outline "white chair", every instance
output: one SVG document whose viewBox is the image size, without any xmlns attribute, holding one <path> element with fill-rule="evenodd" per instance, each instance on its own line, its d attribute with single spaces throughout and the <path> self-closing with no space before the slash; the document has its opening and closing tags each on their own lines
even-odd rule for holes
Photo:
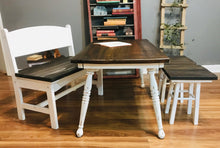
<svg viewBox="0 0 220 148">
<path fill-rule="evenodd" d="M 70 57 L 75 55 L 72 38 L 71 28 L 70 25 L 66 25 L 66 27 L 52 26 L 40 26 L 24 28 L 9 32 L 5 28 L 3 32 L 4 47 L 8 48 L 10 52 L 11 56 L 10 63 L 10 67 L 13 72 L 12 77 L 14 88 L 17 108 L 18 116 L 19 120 L 25 120 L 25 109 L 43 113 L 49 114 L 50 118 L 51 126 L 54 130 L 59 128 L 57 116 L 56 100 L 73 91 L 84 85 L 85 81 L 78 84 L 73 83 L 79 78 L 86 75 L 86 70 L 78 69 L 76 65 L 70 62 Z M 63 47 L 68 47 L 69 57 L 63 57 L 53 60 L 49 63 L 24 69 L 19 71 L 17 67 L 16 58 L 21 56 L 28 55 L 51 50 L 56 49 L 66 49 Z M 22 88 L 25 88 L 34 90 L 45 91 L 47 95 L 47 100 L 35 105 L 27 103 L 23 100 L 22 92 Z M 98 80 L 99 94 L 102 94 L 102 70 L 97 73 L 100 75 Z M 75 84 L 69 88 L 57 94 L 54 93 L 70 83 Z"/>
</svg>

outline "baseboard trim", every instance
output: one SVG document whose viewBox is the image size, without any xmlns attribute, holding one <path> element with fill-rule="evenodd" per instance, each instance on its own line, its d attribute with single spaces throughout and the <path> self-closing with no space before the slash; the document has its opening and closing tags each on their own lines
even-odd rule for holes
<svg viewBox="0 0 220 148">
<path fill-rule="evenodd" d="M 206 68 L 210 71 L 214 73 L 220 73 L 220 65 L 201 65 Z"/>
</svg>

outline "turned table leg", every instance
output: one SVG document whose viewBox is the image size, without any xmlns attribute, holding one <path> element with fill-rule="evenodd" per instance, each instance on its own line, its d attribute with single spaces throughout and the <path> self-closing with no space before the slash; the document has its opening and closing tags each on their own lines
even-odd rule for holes
<svg viewBox="0 0 220 148">
<path fill-rule="evenodd" d="M 76 132 L 76 136 L 78 137 L 82 137 L 83 135 L 83 131 L 84 123 L 87 111 L 90 98 L 91 91 L 92 85 L 92 77 L 94 73 L 95 72 L 89 72 L 88 70 L 87 74 L 86 85 L 85 83 L 84 90 L 82 100 L 81 108 L 80 119 L 78 129 Z"/>
<path fill-rule="evenodd" d="M 155 71 L 154 69 L 150 69 L 149 71 L 150 79 L 150 85 L 151 93 L 153 104 L 154 109 L 157 121 L 158 129 L 159 130 L 158 135 L 159 138 L 162 139 L 166 136 L 165 135 L 163 128 L 162 121 L 161 113 L 160 102 L 159 98 L 158 89 L 157 83 L 155 77 Z"/>
</svg>

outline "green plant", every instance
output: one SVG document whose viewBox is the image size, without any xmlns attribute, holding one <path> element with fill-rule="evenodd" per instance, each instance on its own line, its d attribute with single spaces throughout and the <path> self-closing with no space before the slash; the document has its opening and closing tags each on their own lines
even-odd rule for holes
<svg viewBox="0 0 220 148">
<path fill-rule="evenodd" d="M 164 39 L 166 42 L 167 43 L 172 46 L 180 46 L 183 44 L 180 44 L 180 29 L 178 28 L 183 27 L 180 23 L 177 23 L 173 25 L 166 24 L 162 24 L 162 26 L 164 29 Z"/>
</svg>

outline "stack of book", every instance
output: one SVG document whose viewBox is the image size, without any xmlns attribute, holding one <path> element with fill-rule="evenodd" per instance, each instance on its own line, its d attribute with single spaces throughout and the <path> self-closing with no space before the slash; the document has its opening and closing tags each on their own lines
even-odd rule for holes
<svg viewBox="0 0 220 148">
<path fill-rule="evenodd" d="M 96 35 L 97 37 L 101 37 L 106 36 L 104 37 L 109 36 L 116 36 L 116 34 L 114 30 L 98 30 L 96 31 Z"/>
<path fill-rule="evenodd" d="M 107 21 L 104 22 L 104 26 L 113 26 L 122 25 L 126 25 L 126 18 L 128 17 L 105 17 L 103 18 Z"/>
<path fill-rule="evenodd" d="M 119 3 L 121 1 L 119 0 L 96 0 L 97 3 Z"/>
<path fill-rule="evenodd" d="M 132 8 L 131 10 L 129 7 L 121 7 L 119 8 L 113 8 L 112 11 L 113 16 L 114 15 L 118 15 L 129 14 L 133 14 L 134 13 Z"/>
<path fill-rule="evenodd" d="M 114 30 L 97 30 L 96 32 L 97 40 L 116 40 L 119 39 L 115 37 L 116 35 L 116 34 Z"/>
</svg>

